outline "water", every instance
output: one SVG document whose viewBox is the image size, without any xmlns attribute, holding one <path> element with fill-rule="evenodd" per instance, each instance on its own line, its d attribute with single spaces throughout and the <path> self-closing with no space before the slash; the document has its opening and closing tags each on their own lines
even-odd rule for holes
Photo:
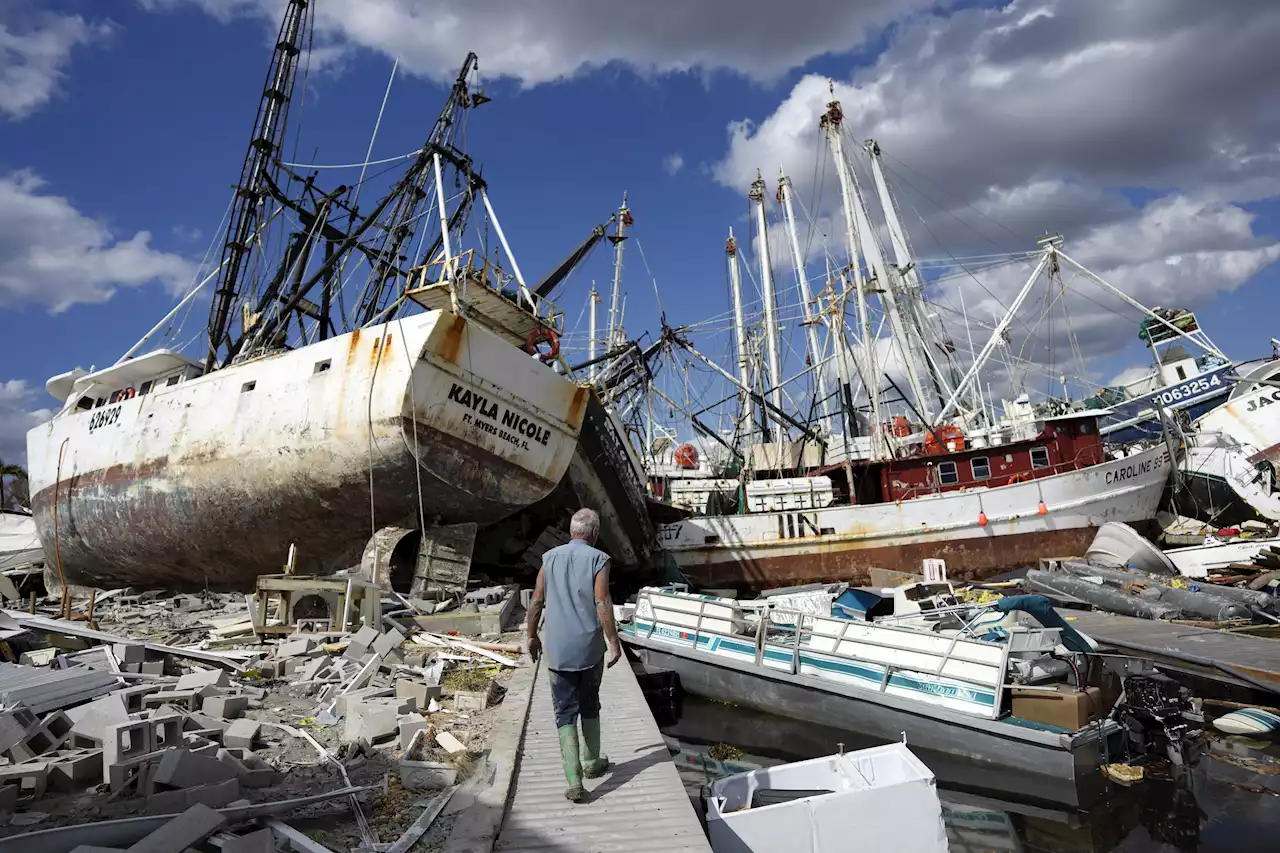
<svg viewBox="0 0 1280 853">
<path fill-rule="evenodd" d="M 952 851 L 1047 851 L 1051 853 L 1147 853 L 1181 851 L 1240 853 L 1280 851 L 1280 749 L 1239 738 L 1214 738 L 1195 767 L 1175 778 L 1149 778 L 1131 787 L 1105 784 L 1085 786 L 1083 806 L 1071 806 L 1027 794 L 1026 783 L 1015 774 L 980 775 L 962 761 L 915 751 L 936 774 Z M 879 743 L 867 737 L 687 696 L 671 696 L 671 691 L 651 690 L 646 692 L 660 728 L 673 749 L 680 749 L 673 759 L 700 815 L 700 790 L 721 775 L 835 753 L 842 741 L 847 751 Z M 713 744 L 729 744 L 743 751 L 741 755 L 719 762 L 706 754 Z M 643 677 L 646 688 L 659 686 Z"/>
</svg>

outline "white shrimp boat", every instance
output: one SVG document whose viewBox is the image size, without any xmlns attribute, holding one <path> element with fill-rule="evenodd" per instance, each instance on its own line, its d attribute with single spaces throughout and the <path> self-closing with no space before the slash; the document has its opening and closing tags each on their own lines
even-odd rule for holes
<svg viewBox="0 0 1280 853">
<path fill-rule="evenodd" d="M 493 522 L 548 495 L 564 475 L 575 449 L 590 389 L 574 385 L 479 323 L 444 311 L 430 311 L 201 375 L 200 366 L 177 353 L 161 350 L 74 380 L 61 413 L 28 434 L 28 458 L 35 516 L 44 542 L 57 542 L 64 571 L 79 582 L 100 584 L 241 584 L 273 569 L 290 542 L 297 542 L 301 571 L 343 567 L 355 562 L 369 533 L 370 507 L 379 521 L 418 520 L 418 494 L 429 520 Z M 124 387 L 140 391 L 113 404 L 99 406 Z"/>
<path fill-rule="evenodd" d="M 1238 381 L 1226 403 L 1198 419 L 1187 436 L 1187 450 L 1182 467 L 1191 505 L 1182 507 L 1184 512 L 1226 526 L 1253 519 L 1280 520 L 1280 392 L 1274 383 L 1280 378 L 1280 361 L 1273 360 L 1260 364 Z"/>
<path fill-rule="evenodd" d="M 884 502 L 734 515 L 692 517 L 660 527 L 661 544 L 692 583 L 709 587 L 765 588 L 786 584 L 838 581 L 865 583 L 872 567 L 914 571 L 924 558 L 944 558 L 955 576 L 983 577 L 1018 566 L 1035 564 L 1042 555 L 1083 553 L 1103 522 L 1120 521 L 1140 524 L 1154 518 L 1172 466 L 1163 444 L 1132 455 L 1077 468 L 1069 467 L 1082 458 L 1077 445 L 1065 451 L 1054 446 L 1054 435 L 1074 428 L 1060 421 L 1039 440 L 1009 447 L 991 447 L 948 456 L 897 460 L 885 467 L 894 472 L 912 466 L 924 471 L 943 462 L 967 478 L 955 487 L 939 488 Z M 989 477 L 990 488 L 970 479 L 974 470 L 992 472 L 993 461 L 1010 465 L 1012 483 Z M 1036 450 L 1055 462 L 1062 455 L 1065 470 L 1031 468 Z M 1081 414 L 1074 430 L 1094 420 Z"/>
<path fill-rule="evenodd" d="M 326 193 L 282 161 L 288 112 L 311 3 L 289 0 L 228 222 L 221 264 L 202 284 L 217 279 L 202 360 L 169 348 L 138 354 L 200 291 L 199 285 L 117 363 L 105 369 L 64 373 L 46 384 L 62 410 L 27 434 L 32 506 L 41 538 L 70 580 L 98 585 L 241 586 L 278 569 L 293 544 L 299 571 L 323 571 L 355 565 L 370 534 L 381 526 L 423 527 L 461 522 L 494 523 L 561 491 L 589 496 L 610 529 L 645 531 L 642 491 L 610 416 L 558 354 L 564 316 L 545 297 L 568 270 L 527 286 L 472 160 L 453 143 L 464 112 L 489 100 L 473 88 L 477 59 L 469 54 L 427 141 L 383 197 L 362 211 L 346 185 Z M 482 210 L 490 257 L 467 249 L 469 216 Z M 614 541 L 615 558 L 634 566 L 647 554 Z"/>
<path fill-rule="evenodd" d="M 969 340 L 974 357 L 966 370 L 953 356 L 957 347 L 922 296 L 925 289 L 883 172 L 879 145 L 870 140 L 864 146 L 892 248 L 880 245 L 880 232 L 844 151 L 844 119 L 840 103 L 832 100 L 820 118 L 840 183 L 849 264 L 838 273 L 829 265 L 824 293 L 814 297 L 796 231 L 789 179 L 781 176 L 777 192 L 803 302 L 808 365 L 832 361 L 840 390 L 832 395 L 819 372 L 812 414 L 784 412 L 775 297 L 766 240 L 757 253 L 764 306 L 762 337 L 768 357 L 758 394 L 751 373 L 754 346 L 745 328 L 737 245 L 732 235 L 726 248 L 738 353 L 741 420 L 722 444 L 735 440 L 742 497 L 736 512 L 722 510 L 671 521 L 660 528 L 661 545 L 691 584 L 714 588 L 759 589 L 814 582 L 866 583 L 872 567 L 912 571 L 928 558 L 944 558 L 957 577 L 980 578 L 1035 563 L 1043 555 L 1080 553 L 1090 542 L 1097 527 L 1108 521 L 1152 523 L 1173 465 L 1164 441 L 1145 448 L 1110 451 L 1103 442 L 1104 424 L 1132 424 L 1153 416 L 1147 394 L 1134 411 L 1118 414 L 1104 407 L 1075 411 L 1061 398 L 1035 403 L 1023 391 L 998 414 L 981 377 L 1043 276 L 1059 287 L 1063 270 L 1071 269 L 1121 299 L 1133 300 L 1065 254 L 1061 234 L 1042 237 L 1033 270 L 980 350 Z M 764 182 L 758 177 L 750 191 L 757 233 L 767 233 Z M 1151 326 L 1176 341 L 1190 336 L 1170 319 L 1147 310 Z M 888 338 L 881 338 L 872 319 L 871 293 L 876 293 Z M 856 341 L 847 345 L 845 310 L 858 312 Z M 884 343 L 905 376 L 889 376 Z M 835 351 L 828 357 L 816 339 L 824 327 Z M 691 490 L 705 507 L 708 489 L 694 479 Z M 1186 376 L 1187 365 L 1171 363 L 1170 377 Z M 687 485 L 672 483 L 672 495 Z"/>
</svg>

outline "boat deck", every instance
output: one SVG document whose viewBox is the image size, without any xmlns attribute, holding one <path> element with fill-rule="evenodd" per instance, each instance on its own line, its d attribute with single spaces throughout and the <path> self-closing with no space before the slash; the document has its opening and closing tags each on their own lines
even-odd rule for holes
<svg viewBox="0 0 1280 853">
<path fill-rule="evenodd" d="M 670 853 L 709 853 L 711 848 L 635 676 L 625 660 L 606 671 L 602 686 L 602 749 L 616 767 L 602 779 L 584 781 L 589 792 L 585 803 L 573 804 L 564 798 L 565 783 L 546 673 L 538 671 L 509 807 L 494 851 L 539 851 L 604 853 L 611 851 Z"/>
<path fill-rule="evenodd" d="M 1206 628 L 1174 624 L 1102 612 L 1059 609 L 1060 614 L 1076 628 L 1103 644 L 1127 653 L 1135 653 L 1154 658 L 1157 663 L 1190 673 L 1238 685 L 1280 693 L 1280 642 L 1274 639 Z"/>
</svg>

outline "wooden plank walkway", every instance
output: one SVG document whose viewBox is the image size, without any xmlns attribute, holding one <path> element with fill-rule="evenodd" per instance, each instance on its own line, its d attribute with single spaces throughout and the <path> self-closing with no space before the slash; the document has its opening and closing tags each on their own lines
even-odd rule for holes
<svg viewBox="0 0 1280 853">
<path fill-rule="evenodd" d="M 1103 644 L 1124 652 L 1151 658 L 1164 665 L 1225 682 L 1280 693 L 1280 640 L 1095 611 L 1059 609 L 1059 613 L 1074 627 Z"/>
<path fill-rule="evenodd" d="M 605 673 L 602 685 L 602 750 L 616 766 L 602 779 L 584 780 L 589 793 L 585 803 L 574 804 L 564 798 L 565 780 L 561 762 L 547 673 L 539 666 L 509 807 L 494 851 L 554 851 L 558 853 L 608 853 L 615 850 L 630 853 L 711 853 L 708 841 L 632 670 L 625 659 Z"/>
</svg>

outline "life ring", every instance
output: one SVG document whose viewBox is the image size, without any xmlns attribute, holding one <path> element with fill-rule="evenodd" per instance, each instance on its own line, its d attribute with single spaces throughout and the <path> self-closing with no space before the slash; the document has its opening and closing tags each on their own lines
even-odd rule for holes
<svg viewBox="0 0 1280 853">
<path fill-rule="evenodd" d="M 136 393 L 134 388 L 131 386 L 126 388 L 118 390 L 111 395 L 109 399 L 109 404 L 114 404 L 135 397 Z"/>
<path fill-rule="evenodd" d="M 558 357 L 560 348 L 559 337 L 553 329 L 546 327 L 539 327 L 531 332 L 526 339 L 524 349 L 527 354 L 536 356 L 545 363 L 552 361 Z M 543 343 L 549 344 L 549 350 L 545 353 L 539 351 L 538 346 Z"/>
<path fill-rule="evenodd" d="M 1007 485 L 1012 485 L 1020 483 L 1030 482 L 1033 478 L 1029 473 L 1023 472 L 1012 475 L 1007 481 Z"/>
</svg>

